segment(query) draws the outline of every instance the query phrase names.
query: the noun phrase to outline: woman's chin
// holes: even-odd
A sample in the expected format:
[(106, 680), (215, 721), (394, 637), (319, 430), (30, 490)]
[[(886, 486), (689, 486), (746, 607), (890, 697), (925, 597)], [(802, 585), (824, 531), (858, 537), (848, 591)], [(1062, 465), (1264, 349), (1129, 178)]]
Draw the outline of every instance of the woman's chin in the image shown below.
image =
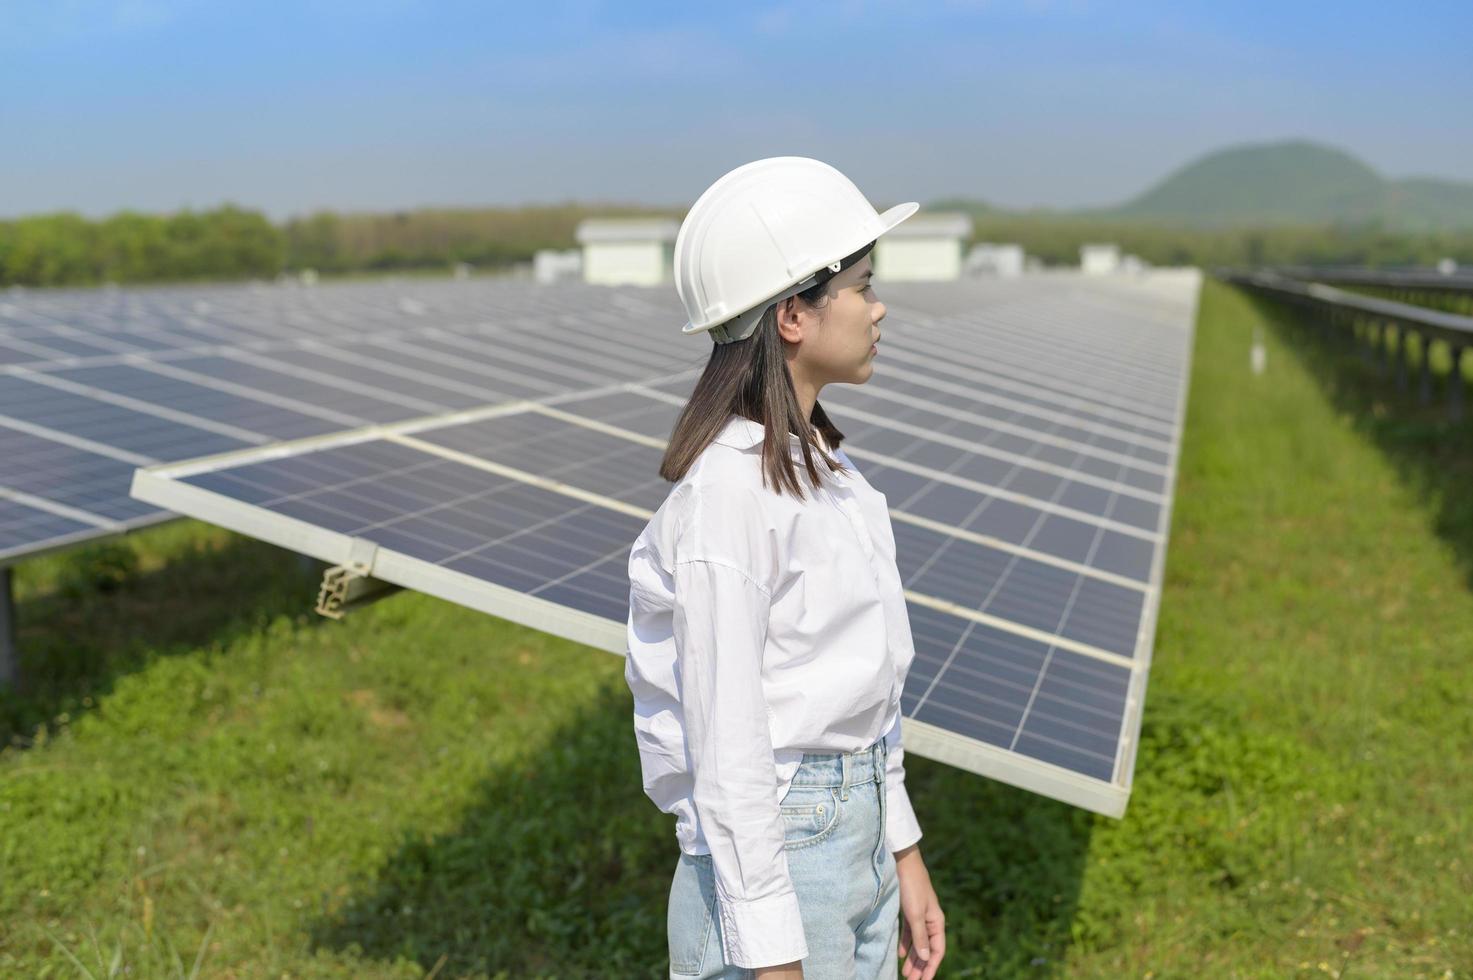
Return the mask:
[(871, 379), (874, 373), (874, 368), (872, 362), (868, 360), (854, 368), (850, 375), (833, 377), (829, 383), (850, 384), (863, 384)]

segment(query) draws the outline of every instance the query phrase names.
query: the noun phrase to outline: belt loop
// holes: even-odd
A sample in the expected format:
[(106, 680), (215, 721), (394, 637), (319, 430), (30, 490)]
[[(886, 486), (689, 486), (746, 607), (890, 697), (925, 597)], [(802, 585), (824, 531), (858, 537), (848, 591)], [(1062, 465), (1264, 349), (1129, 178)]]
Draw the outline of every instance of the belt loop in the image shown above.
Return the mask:
[(846, 752), (841, 754), (841, 767), (842, 775), (841, 800), (848, 801), (848, 793), (852, 772), (851, 755)]
[(875, 771), (874, 775), (876, 783), (883, 783), (885, 778), (886, 763), (887, 755), (887, 747), (883, 738), (877, 743), (875, 754)]

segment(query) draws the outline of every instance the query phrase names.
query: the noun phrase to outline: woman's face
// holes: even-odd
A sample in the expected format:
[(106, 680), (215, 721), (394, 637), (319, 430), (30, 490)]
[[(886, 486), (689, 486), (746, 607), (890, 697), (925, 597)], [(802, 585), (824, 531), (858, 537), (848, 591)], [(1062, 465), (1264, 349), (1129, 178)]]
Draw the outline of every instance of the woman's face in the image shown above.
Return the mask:
[[(789, 342), (789, 365), (796, 378), (801, 375), (816, 389), (830, 382), (862, 384), (872, 376), (874, 359), (880, 337), (879, 323), (886, 314), (886, 307), (878, 299), (871, 284), (873, 271), (872, 252), (828, 281), (826, 300), (817, 307), (808, 307), (799, 299), (779, 318), (782, 337)], [(787, 329), (783, 321), (790, 321), (795, 330)], [(795, 346), (792, 342), (793, 336), (799, 337)]]

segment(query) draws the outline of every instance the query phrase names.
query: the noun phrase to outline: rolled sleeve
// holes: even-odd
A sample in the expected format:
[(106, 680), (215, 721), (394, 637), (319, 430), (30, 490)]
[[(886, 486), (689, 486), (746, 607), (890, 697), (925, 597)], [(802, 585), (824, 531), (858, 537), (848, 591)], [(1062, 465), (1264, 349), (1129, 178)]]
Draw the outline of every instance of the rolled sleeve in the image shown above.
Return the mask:
[(692, 803), (712, 857), (724, 957), (728, 964), (749, 968), (779, 965), (803, 959), (809, 953), (786, 857), (776, 769), (761, 673), (770, 601), (767, 591), (740, 568), (716, 560), (678, 560), (674, 566), (674, 631), (679, 668), (686, 739), (693, 779)]
[(885, 828), (887, 847), (893, 854), (917, 842), (922, 834), (904, 783), (904, 754), (901, 735), (901, 713), (896, 705), (892, 723), (885, 736), (886, 750), (886, 771), (885, 775), (887, 816)]

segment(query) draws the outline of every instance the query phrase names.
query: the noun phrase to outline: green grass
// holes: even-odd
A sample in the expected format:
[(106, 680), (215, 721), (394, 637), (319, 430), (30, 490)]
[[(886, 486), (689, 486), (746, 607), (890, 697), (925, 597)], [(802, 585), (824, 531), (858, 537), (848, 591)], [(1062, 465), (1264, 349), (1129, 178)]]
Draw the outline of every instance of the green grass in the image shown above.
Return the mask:
[[(181, 523), (19, 567), (18, 604), (30, 687), (0, 700), (8, 746), (0, 760), (0, 976), (227, 976), (242, 977), (663, 976), (665, 903), (676, 856), (672, 822), (643, 797), (621, 660), (419, 595), (399, 594), (334, 624), (311, 615), (315, 571), (289, 554), (196, 523)], [(1132, 802), (1124, 821), (1110, 821), (913, 756), (908, 781), (926, 835), (921, 844), (949, 920), (948, 976), (1467, 976), (1473, 969), (1469, 832), (1473, 738), (1466, 669), (1473, 642), (1473, 528), (1471, 440), (1278, 312), (1210, 281), (1204, 295), (1161, 616)], [(1266, 375), (1248, 373), (1248, 344), (1260, 322), (1270, 347)]]

